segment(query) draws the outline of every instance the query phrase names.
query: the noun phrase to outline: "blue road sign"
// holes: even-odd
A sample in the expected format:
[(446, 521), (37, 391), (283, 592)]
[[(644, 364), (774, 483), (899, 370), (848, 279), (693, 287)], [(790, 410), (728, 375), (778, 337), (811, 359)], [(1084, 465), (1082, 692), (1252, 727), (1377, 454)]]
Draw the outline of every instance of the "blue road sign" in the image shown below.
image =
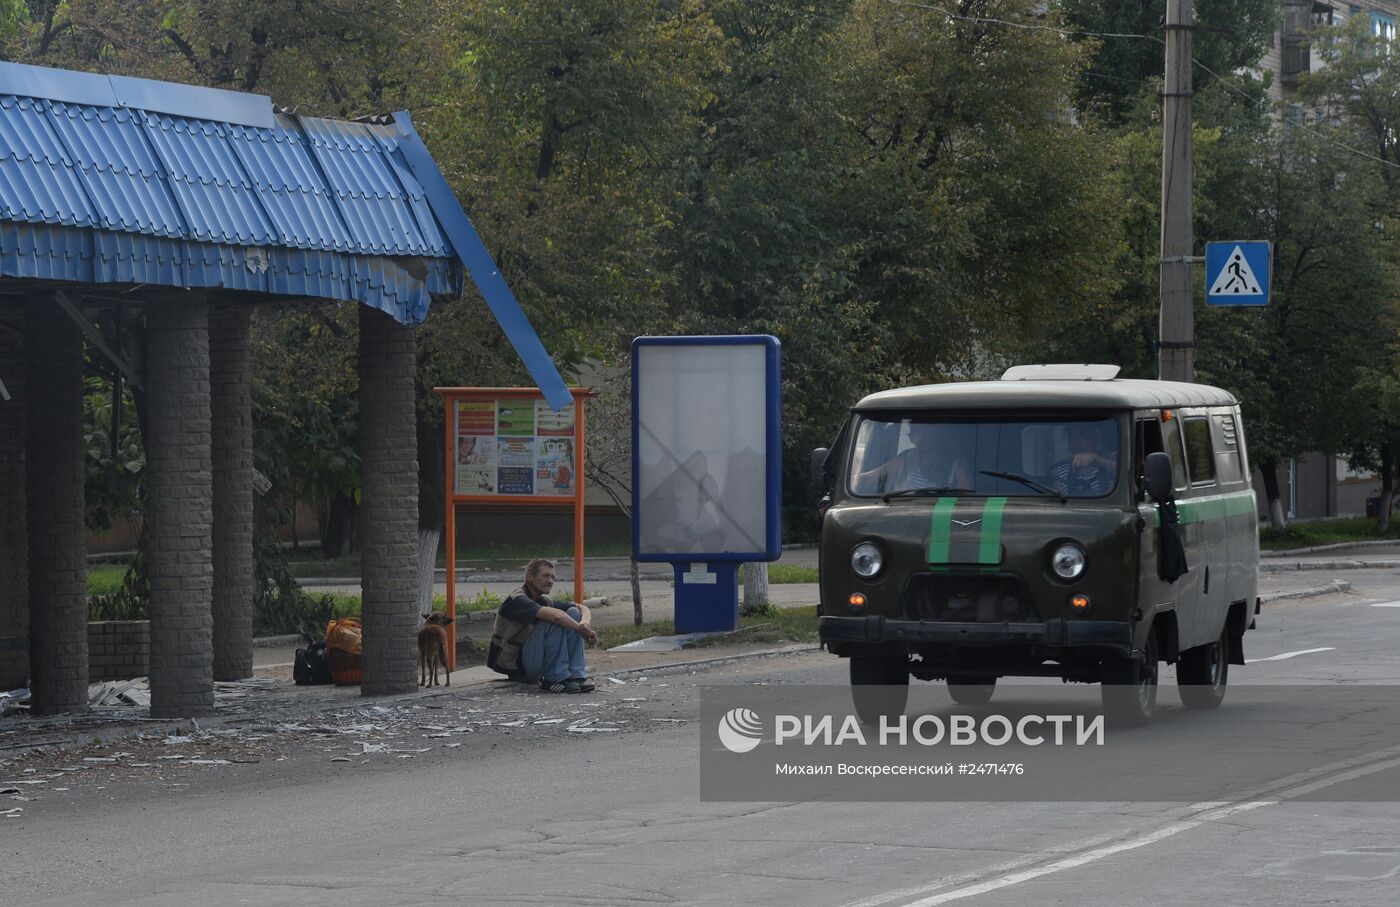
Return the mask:
[(1225, 242), (1207, 242), (1206, 247), (1206, 300), (1209, 305), (1229, 306), (1267, 305), (1270, 293), (1271, 245), (1268, 241), (1229, 241)]

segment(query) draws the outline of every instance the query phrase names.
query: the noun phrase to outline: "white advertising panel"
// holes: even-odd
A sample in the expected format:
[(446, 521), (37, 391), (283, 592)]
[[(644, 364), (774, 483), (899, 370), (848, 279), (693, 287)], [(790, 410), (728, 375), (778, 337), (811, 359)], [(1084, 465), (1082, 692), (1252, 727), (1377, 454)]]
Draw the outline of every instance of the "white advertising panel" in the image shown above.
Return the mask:
[(711, 555), (764, 552), (769, 549), (769, 431), (768, 348), (761, 343), (728, 343), (708, 345), (642, 345), (635, 349), (636, 509), (636, 551), (643, 555)]

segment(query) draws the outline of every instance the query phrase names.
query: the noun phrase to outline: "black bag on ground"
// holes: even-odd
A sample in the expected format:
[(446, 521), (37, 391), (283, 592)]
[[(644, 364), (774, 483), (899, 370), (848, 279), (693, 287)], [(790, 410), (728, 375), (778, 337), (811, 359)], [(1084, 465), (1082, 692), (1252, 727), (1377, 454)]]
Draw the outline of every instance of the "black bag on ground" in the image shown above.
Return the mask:
[(315, 685), (332, 683), (332, 678), (325, 640), (313, 641), (308, 635), (304, 634), (308, 644), (308, 648), (300, 648), (296, 650), (293, 673), (294, 681), (297, 685)]

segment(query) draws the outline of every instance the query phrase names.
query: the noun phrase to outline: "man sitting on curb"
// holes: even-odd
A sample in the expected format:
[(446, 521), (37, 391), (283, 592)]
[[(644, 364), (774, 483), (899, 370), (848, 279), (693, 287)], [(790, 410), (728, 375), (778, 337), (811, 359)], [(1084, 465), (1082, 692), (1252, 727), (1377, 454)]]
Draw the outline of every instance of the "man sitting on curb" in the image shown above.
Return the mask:
[(591, 626), (591, 610), (581, 603), (560, 610), (548, 595), (555, 581), (555, 563), (543, 558), (536, 558), (526, 566), (523, 585), (507, 597), (498, 610), (487, 660), (488, 666), (514, 680), (539, 683), (541, 690), (553, 693), (585, 693), (597, 688), (587, 677), (584, 662), (584, 644), (596, 642), (597, 637)]

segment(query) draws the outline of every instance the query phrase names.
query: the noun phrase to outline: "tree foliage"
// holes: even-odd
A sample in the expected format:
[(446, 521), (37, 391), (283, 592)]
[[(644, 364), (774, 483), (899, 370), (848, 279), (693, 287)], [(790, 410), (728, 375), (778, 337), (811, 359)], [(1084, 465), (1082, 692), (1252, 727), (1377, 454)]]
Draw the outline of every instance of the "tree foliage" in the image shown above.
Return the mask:
[[(827, 441), (860, 395), (893, 384), (990, 376), (1011, 360), (1116, 361), (1133, 377), (1156, 374), (1163, 0), (959, 0), (929, 4), (868, 0), (600, 0), (592, 2), (449, 0), (0, 0), (0, 56), (25, 62), (171, 79), (262, 93), (299, 112), (346, 118), (407, 108), (557, 364), (572, 376), (589, 361), (620, 362), (635, 334), (768, 332), (783, 341), (784, 469), (788, 529), (801, 534), (811, 526), (806, 451)], [(1274, 303), (1264, 311), (1197, 310), (1198, 372), (1244, 400), (1255, 457), (1273, 461), (1313, 447), (1379, 459), (1400, 421), (1389, 387), (1400, 386), (1389, 318), (1395, 260), (1390, 239), (1400, 198), (1400, 69), (1360, 29), (1320, 34), (1314, 45), (1329, 67), (1304, 85), (1302, 99), (1331, 118), (1295, 127), (1266, 100), (1267, 83), (1240, 72), (1258, 61), (1278, 20), (1277, 0), (1228, 0), (1196, 9), (1196, 236), (1271, 238), (1276, 250)], [(354, 308), (329, 304), (263, 311), (256, 321), (258, 465), (279, 488), (320, 504), (355, 502), (359, 489)], [(434, 306), (419, 336), (419, 433), (426, 523), (440, 522), (442, 406), (432, 387), (530, 383), (504, 336), (470, 285), (461, 299)], [(1348, 387), (1373, 388), (1358, 404)]]

